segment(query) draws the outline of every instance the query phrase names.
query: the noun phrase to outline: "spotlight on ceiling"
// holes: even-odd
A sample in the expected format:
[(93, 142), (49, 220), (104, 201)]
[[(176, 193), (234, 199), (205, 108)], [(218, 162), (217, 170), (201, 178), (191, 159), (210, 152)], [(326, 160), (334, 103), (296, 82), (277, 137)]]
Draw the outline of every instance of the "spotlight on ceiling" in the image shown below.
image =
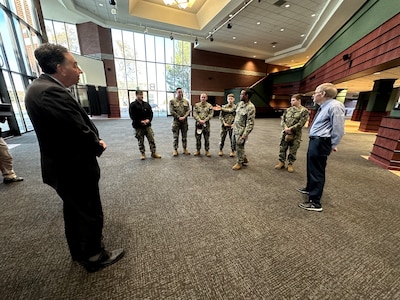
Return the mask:
[(229, 22), (228, 21), (227, 28), (229, 29), (233, 28), (232, 27), (231, 23)]
[(198, 43), (198, 38), (196, 36), (195, 40), (195, 44), (197, 47)]
[(115, 0), (109, 0), (109, 4), (112, 5), (116, 5), (116, 4)]
[(210, 36), (210, 41), (213, 42), (214, 40), (213, 35)]
[(174, 38), (171, 32), (170, 36), (170, 40), (173, 40)]

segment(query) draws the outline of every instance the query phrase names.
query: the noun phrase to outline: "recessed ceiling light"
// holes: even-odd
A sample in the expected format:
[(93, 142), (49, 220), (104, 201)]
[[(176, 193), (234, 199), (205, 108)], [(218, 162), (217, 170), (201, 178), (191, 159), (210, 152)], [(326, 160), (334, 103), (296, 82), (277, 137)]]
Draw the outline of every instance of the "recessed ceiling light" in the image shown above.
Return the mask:
[(315, 17), (317, 15), (315, 13), (311, 15), (311, 17)]
[(382, 73), (378, 72), (375, 72), (374, 75), (380, 75)]
[(236, 37), (235, 36), (232, 37), (235, 41)]
[(104, 5), (101, 3), (99, 3), (99, 6), (103, 7)]
[(285, 8), (289, 8), (290, 6), (290, 4), (286, 4), (285, 7)]
[(301, 34), (301, 37), (304, 37), (305, 35), (306, 34)]
[(257, 44), (257, 41), (254, 41), (254, 44)]
[(273, 48), (277, 47), (275, 46), (277, 45), (272, 45)]
[(262, 23), (259, 21), (255, 24), (260, 25)]
[(253, 57), (254, 58), (256, 58), (255, 54)]

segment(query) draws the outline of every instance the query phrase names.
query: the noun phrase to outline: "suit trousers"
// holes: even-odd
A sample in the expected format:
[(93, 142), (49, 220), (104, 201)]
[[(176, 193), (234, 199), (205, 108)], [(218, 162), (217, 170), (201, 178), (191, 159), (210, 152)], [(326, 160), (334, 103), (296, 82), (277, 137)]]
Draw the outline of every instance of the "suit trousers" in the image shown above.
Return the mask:
[(59, 181), (56, 191), (63, 201), (63, 211), (66, 237), (72, 258), (77, 261), (86, 260), (90, 257), (100, 253), (104, 248), (102, 241), (103, 219), (103, 213), (99, 190), (100, 170), (96, 162), (97, 169), (90, 170), (90, 176), (86, 176), (72, 177), (73, 180), (69, 179)]
[(307, 184), (306, 189), (309, 193), (309, 201), (319, 206), (323, 191), (325, 182), (325, 172), (327, 163), (327, 159), (331, 152), (331, 148), (332, 146), (330, 137), (325, 138), (319, 137), (310, 137), (308, 149), (307, 154)]

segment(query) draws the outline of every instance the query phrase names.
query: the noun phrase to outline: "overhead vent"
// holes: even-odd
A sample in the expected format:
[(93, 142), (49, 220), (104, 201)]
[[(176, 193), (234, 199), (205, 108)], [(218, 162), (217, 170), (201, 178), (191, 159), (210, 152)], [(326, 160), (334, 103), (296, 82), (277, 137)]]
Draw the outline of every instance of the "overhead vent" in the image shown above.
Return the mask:
[(275, 2), (274, 5), (279, 7), (286, 3), (288, 1), (283, 0), (279, 0)]

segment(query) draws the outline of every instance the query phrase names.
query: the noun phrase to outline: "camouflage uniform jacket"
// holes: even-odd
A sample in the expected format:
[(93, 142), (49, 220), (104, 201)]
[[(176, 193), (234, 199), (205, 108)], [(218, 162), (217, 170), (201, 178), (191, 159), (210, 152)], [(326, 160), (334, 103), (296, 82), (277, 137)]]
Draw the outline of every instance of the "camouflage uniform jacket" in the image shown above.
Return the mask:
[(241, 136), (243, 135), (248, 136), (253, 129), (254, 128), (254, 124), (256, 112), (254, 104), (250, 101), (246, 103), (242, 101), (238, 104), (236, 111), (236, 113), (234, 123), (234, 130), (233, 132), (235, 136)]
[(189, 116), (190, 112), (190, 108), (188, 100), (184, 99), (180, 100), (176, 98), (170, 100), (170, 113), (174, 118), (177, 122), (179, 117), (183, 117), (187, 118)]
[(234, 103), (231, 107), (229, 104), (222, 105), (219, 117), (220, 120), (222, 125), (225, 123), (229, 125), (232, 125), (234, 121), (236, 110), (236, 106)]
[(211, 104), (207, 102), (204, 104), (203, 104), (200, 102), (199, 102), (195, 104), (193, 111), (193, 116), (196, 121), (202, 120), (209, 124), (209, 120), (213, 117), (213, 112), (214, 114), (213, 108)]
[(293, 134), (298, 137), (301, 137), (303, 127), (307, 121), (309, 116), (309, 112), (308, 109), (300, 105), (298, 108), (294, 106), (290, 107), (286, 110), (282, 116), (281, 121), (281, 125), (283, 129), (288, 128), (290, 128)]

